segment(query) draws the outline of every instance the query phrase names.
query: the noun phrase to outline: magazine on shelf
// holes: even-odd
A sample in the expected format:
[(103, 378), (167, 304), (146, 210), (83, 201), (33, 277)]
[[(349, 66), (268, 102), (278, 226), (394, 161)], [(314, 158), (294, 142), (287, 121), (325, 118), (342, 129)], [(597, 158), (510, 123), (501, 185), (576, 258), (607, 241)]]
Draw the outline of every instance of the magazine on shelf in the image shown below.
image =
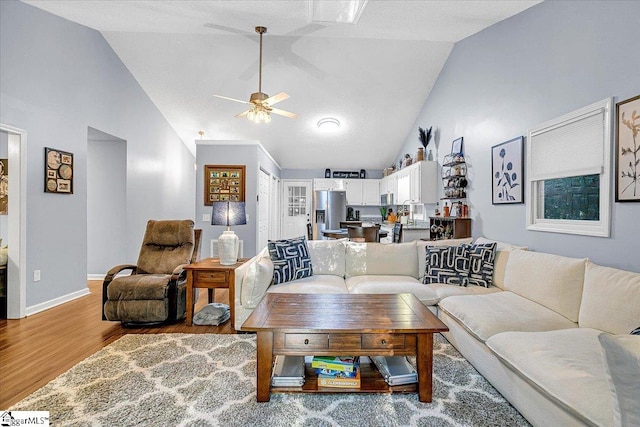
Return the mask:
[(385, 380), (390, 386), (409, 384), (418, 382), (417, 372), (413, 365), (403, 356), (371, 356), (370, 358)]
[(314, 356), (311, 364), (312, 368), (320, 368), (346, 372), (355, 372), (358, 361), (358, 357), (348, 356)]
[(317, 383), (318, 387), (343, 388), (360, 388), (361, 381), (360, 374), (360, 369), (356, 369), (356, 376), (352, 378), (336, 377), (337, 376), (319, 374), (317, 379)]
[(305, 381), (305, 369), (304, 356), (291, 356), (277, 355), (275, 358), (272, 374), (271, 385), (275, 387), (295, 387), (302, 386)]

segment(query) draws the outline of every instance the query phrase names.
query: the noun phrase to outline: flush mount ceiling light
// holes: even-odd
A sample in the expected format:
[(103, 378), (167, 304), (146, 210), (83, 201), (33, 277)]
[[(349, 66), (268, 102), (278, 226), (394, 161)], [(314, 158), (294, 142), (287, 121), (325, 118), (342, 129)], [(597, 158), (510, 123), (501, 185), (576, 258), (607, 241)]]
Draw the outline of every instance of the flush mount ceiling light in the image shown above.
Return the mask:
[(338, 119), (329, 117), (328, 118), (324, 118), (319, 120), (317, 124), (319, 130), (325, 132), (334, 132), (340, 129), (340, 123)]
[(341, 23), (356, 24), (360, 18), (363, 11), (369, 0), (341, 0), (337, 1), (315, 0), (309, 0), (309, 7), (312, 22), (330, 22)]

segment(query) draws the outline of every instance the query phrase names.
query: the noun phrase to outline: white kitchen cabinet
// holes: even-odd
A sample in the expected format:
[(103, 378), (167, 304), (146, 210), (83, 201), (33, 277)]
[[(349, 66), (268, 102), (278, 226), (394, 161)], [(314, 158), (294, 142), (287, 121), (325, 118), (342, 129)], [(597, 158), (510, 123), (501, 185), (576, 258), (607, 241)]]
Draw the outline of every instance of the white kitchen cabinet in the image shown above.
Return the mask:
[(346, 197), (347, 205), (363, 205), (362, 192), (362, 180), (358, 179), (351, 179), (345, 181)]
[(438, 173), (437, 162), (431, 161), (420, 161), (401, 170), (396, 173), (397, 176), (398, 196), (395, 201), (396, 204), (401, 204), (409, 200), (415, 203), (436, 203), (438, 200)]
[(345, 180), (341, 179), (316, 178), (315, 178), (313, 181), (313, 186), (314, 190), (345, 190)]
[(349, 179), (344, 182), (346, 193), (347, 204), (359, 206), (371, 205), (375, 206), (380, 204), (379, 201), (380, 197), (379, 180), (375, 179)]
[(411, 200), (411, 174), (409, 168), (404, 169), (396, 173), (397, 177), (397, 198), (394, 202), (395, 204), (400, 205), (406, 201)]
[(380, 180), (380, 195), (393, 195), (394, 203), (397, 203), (398, 196), (397, 195), (397, 174), (393, 173), (385, 177)]
[(381, 180), (375, 179), (364, 179), (362, 187), (362, 193), (363, 205), (371, 205), (375, 206), (380, 205), (380, 189), (379, 185)]

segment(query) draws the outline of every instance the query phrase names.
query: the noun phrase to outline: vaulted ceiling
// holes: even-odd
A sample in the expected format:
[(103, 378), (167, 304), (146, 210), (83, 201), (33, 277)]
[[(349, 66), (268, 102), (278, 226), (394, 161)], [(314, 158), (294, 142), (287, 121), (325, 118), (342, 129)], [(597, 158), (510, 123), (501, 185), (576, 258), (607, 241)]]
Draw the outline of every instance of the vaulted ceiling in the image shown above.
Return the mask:
[[(392, 163), (408, 135), (417, 134), (414, 123), (448, 56), (456, 42), (534, 5), (540, 1), (429, 1), (369, 0), (357, 24), (312, 22), (310, 2), (305, 0), (253, 1), (45, 0), (22, 0), (27, 3), (67, 19), (100, 31), (116, 53), (190, 150), (195, 153), (195, 143), (201, 130), (206, 140), (259, 140), (284, 168), (353, 168), (380, 169)], [(291, 97), (275, 107), (300, 114), (296, 120), (274, 115), (271, 124), (257, 124), (234, 116), (246, 109), (246, 105), (213, 97), (217, 94), (248, 101), (251, 93), (258, 91), (259, 37), (253, 28), (260, 25), (269, 28), (263, 39), (263, 66), (262, 91), (270, 95), (284, 91)], [(339, 132), (329, 134), (318, 132), (317, 121), (325, 117), (335, 117), (342, 123)]]

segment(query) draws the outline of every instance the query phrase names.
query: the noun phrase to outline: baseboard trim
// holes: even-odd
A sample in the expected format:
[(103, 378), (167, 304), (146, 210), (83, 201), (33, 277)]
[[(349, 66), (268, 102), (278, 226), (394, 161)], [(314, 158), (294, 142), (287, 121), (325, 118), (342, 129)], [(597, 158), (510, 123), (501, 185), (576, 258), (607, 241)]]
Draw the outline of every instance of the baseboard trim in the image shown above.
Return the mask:
[(104, 279), (106, 275), (103, 273), (101, 274), (87, 274), (87, 280), (100, 280), (100, 281), (104, 280)]
[(57, 306), (86, 295), (91, 294), (88, 288), (84, 289), (41, 303), (31, 306), (26, 308), (25, 313), (26, 316), (32, 315), (46, 310)]

